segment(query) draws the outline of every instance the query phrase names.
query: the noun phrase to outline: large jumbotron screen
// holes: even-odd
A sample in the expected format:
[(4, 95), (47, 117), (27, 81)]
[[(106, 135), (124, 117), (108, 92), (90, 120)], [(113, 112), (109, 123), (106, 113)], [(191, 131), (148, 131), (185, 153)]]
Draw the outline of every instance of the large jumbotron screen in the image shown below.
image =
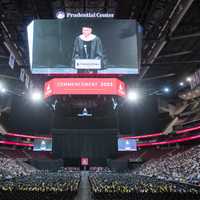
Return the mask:
[(137, 151), (137, 144), (135, 139), (129, 139), (131, 138), (127, 139), (129, 138), (126, 139), (122, 138), (118, 138), (118, 151)]
[(28, 33), (29, 51), (31, 70), (33, 74), (75, 74), (80, 73), (111, 74), (138, 74), (139, 72), (141, 53), (141, 34), (142, 36), (141, 28), (138, 23), (134, 20), (99, 19), (70, 19), (68, 20), (35, 20), (27, 27)]
[(34, 146), (33, 150), (36, 151), (52, 151), (52, 140), (50, 139), (47, 140), (43, 139), (34, 139)]

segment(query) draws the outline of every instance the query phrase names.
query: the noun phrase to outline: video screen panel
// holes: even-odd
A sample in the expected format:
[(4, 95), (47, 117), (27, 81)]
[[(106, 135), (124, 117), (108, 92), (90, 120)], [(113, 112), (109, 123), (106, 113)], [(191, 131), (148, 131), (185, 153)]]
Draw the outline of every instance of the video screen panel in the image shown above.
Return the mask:
[(75, 74), (79, 73), (98, 74), (138, 74), (139, 72), (141, 56), (141, 42), (142, 30), (139, 24), (134, 20), (99, 19), (88, 19), (82, 19), (54, 20), (35, 20), (27, 27), (28, 33), (29, 52), (31, 69), (33, 74)]
[(33, 151), (52, 151), (52, 139), (34, 139), (34, 144)]
[(127, 138), (128, 139), (122, 138), (118, 138), (118, 151), (137, 151), (137, 144), (135, 139), (131, 139)]

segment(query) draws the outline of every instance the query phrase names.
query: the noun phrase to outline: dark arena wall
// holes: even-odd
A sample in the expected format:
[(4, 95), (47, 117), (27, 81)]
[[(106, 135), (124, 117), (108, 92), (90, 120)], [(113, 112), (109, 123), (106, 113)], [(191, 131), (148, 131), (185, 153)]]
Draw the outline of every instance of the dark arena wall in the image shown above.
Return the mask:
[(117, 152), (117, 139), (118, 129), (52, 129), (53, 142), (52, 146), (53, 150), (53, 156), (56, 158), (63, 158), (65, 162), (68, 166), (71, 165), (75, 166), (80, 165), (80, 157), (87, 157), (89, 160), (89, 165), (96, 166), (102, 165), (106, 165), (107, 159), (114, 158)]

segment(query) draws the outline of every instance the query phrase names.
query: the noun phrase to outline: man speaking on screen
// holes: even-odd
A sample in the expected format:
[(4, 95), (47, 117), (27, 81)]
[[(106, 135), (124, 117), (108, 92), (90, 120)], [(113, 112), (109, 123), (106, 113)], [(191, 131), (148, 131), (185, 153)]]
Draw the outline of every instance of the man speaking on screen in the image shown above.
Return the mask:
[(83, 26), (82, 29), (82, 34), (76, 37), (75, 41), (74, 42), (74, 46), (72, 60), (74, 65), (76, 59), (97, 59), (101, 60), (101, 66), (103, 66), (105, 65), (105, 61), (101, 39), (96, 35), (92, 34), (92, 27), (90, 26)]

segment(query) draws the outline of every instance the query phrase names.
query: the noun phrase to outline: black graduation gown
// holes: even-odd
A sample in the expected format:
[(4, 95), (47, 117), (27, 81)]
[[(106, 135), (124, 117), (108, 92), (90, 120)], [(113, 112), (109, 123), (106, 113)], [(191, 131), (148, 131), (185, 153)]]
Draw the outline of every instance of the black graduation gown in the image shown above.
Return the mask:
[[(97, 35), (91, 42), (90, 52), (88, 52), (89, 55), (87, 56), (91, 59), (101, 59), (101, 63), (103, 67), (105, 64), (105, 57), (103, 53), (103, 49), (101, 40)], [(74, 42), (74, 46), (72, 58), (73, 65), (74, 67), (75, 59), (85, 59), (85, 51), (84, 46), (85, 42), (78, 36), (75, 40)]]

